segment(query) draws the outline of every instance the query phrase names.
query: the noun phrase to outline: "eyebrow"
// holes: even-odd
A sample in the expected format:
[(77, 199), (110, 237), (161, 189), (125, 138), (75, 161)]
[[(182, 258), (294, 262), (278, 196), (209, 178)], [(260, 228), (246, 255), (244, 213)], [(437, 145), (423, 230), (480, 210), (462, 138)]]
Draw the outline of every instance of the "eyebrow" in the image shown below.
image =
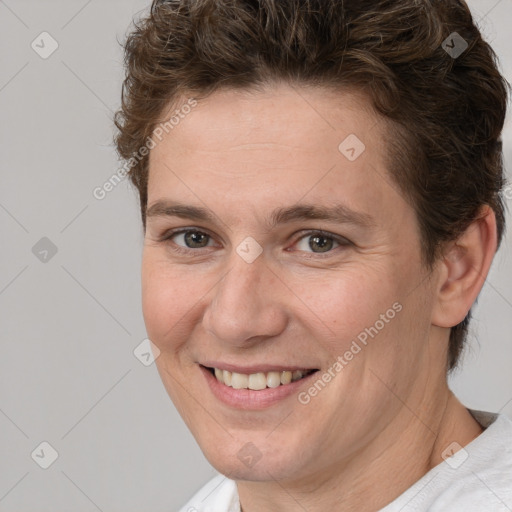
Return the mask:
[[(307, 204), (299, 204), (288, 207), (280, 207), (275, 209), (271, 214), (266, 223), (268, 229), (271, 230), (278, 225), (294, 222), (294, 221), (317, 220), (329, 221), (342, 224), (351, 224), (357, 227), (364, 228), (376, 227), (376, 223), (372, 216), (366, 213), (355, 211), (342, 204), (327, 207), (327, 206)], [(216, 216), (207, 208), (188, 205), (167, 200), (159, 200), (146, 209), (146, 218), (155, 217), (176, 217), (204, 222), (215, 223)]]
[[(377, 226), (374, 220), (368, 213), (355, 211), (342, 204), (335, 205), (330, 207), (317, 205), (305, 204), (301, 204), (288, 207), (280, 207), (275, 209), (271, 214), (266, 224), (269, 230), (274, 229), (277, 225), (291, 223), (295, 221), (313, 220), (318, 220), (329, 221), (342, 224), (351, 224), (361, 228), (369, 228)], [(146, 218), (161, 216), (178, 217), (198, 221), (214, 223), (216, 216), (208, 209), (165, 200), (161, 200), (156, 202), (147, 209), (146, 214)]]

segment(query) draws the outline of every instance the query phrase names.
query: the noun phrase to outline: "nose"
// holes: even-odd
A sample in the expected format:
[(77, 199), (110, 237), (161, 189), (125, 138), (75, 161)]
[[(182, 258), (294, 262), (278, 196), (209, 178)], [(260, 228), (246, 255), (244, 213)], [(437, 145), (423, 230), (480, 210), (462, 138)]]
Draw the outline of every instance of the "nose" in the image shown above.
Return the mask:
[(267, 339), (278, 335), (285, 329), (288, 316), (285, 303), (285, 286), (271, 269), (267, 265), (262, 254), (250, 264), (245, 261), (234, 251), (230, 269), (214, 289), (210, 301), (207, 305), (202, 319), (205, 330), (218, 339), (225, 343), (240, 347), (248, 347)]

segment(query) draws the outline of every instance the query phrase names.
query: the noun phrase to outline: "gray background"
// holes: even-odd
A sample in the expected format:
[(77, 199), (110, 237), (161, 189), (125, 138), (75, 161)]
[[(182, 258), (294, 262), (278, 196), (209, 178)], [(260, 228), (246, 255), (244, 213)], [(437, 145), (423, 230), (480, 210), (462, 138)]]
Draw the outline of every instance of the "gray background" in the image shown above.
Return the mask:
[[(2, 353), (0, 363), (0, 512), (84, 511), (176, 511), (202, 483), (215, 474), (202, 455), (168, 398), (154, 365), (144, 366), (132, 353), (146, 336), (140, 306), (140, 267), (142, 236), (136, 195), (125, 180), (100, 201), (92, 195), (119, 167), (112, 143), (112, 114), (119, 106), (122, 75), (122, 52), (116, 40), (122, 40), (134, 14), (149, 6), (150, 0), (0, 0), (0, 177), (0, 334)], [(451, 387), (468, 407), (512, 414), (512, 261), (510, 240), (511, 216), (507, 235), (476, 306), (469, 349), (462, 369), (451, 380)], [(512, 81), (512, 0), (473, 0), (470, 4), (485, 35), (498, 53), (505, 76)], [(46, 30), (60, 47), (44, 60), (30, 45)], [(59, 454), (48, 470), (37, 465), (49, 460), (49, 451), (37, 447), (46, 440)], [(505, 133), (506, 163), (512, 160), (512, 128), (509, 120)], [(57, 249), (57, 254), (39, 252), (49, 248), (46, 236)], [(45, 39), (43, 52), (51, 48), (51, 40)]]

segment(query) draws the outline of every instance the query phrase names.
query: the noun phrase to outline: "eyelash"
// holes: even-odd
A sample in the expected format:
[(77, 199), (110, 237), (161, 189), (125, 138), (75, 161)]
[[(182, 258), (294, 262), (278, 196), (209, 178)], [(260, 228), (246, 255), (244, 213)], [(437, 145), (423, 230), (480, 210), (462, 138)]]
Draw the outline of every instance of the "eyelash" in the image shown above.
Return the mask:
[[(307, 258), (315, 257), (324, 258), (331, 256), (338, 249), (348, 246), (353, 244), (348, 239), (322, 230), (311, 230), (304, 232), (295, 240), (294, 245), (302, 239), (316, 235), (330, 239), (331, 239), (340, 245), (324, 253), (317, 253), (311, 252), (305, 254), (309, 254), (312, 256), (304, 256)], [(172, 238), (180, 234), (192, 232), (203, 234), (209, 237), (210, 241), (213, 237), (209, 233), (195, 228), (187, 228), (185, 229), (179, 229), (168, 232), (159, 239), (159, 242), (166, 242), (172, 245), (172, 250), (178, 254), (189, 255), (196, 253), (202, 249), (206, 249), (208, 247), (194, 249), (190, 248), (185, 248), (173, 242)]]

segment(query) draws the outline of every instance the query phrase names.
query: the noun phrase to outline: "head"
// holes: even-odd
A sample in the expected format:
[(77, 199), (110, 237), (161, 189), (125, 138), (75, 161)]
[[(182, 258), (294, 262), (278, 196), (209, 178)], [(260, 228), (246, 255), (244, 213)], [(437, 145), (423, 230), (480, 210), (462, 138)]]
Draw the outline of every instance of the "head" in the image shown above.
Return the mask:
[[(168, 392), (211, 463), (227, 474), (264, 479), (269, 474), (303, 476), (328, 465), (333, 455), (348, 457), (384, 430), (400, 409), (388, 390), (416, 398), (457, 366), (466, 339), (470, 313), (505, 229), (501, 191), (504, 184), (500, 135), (505, 117), (507, 90), (490, 47), (484, 42), (464, 1), (388, 0), (377, 2), (322, 0), (197, 1), (155, 1), (148, 16), (140, 20), (128, 38), (122, 108), (116, 115), (118, 152), (130, 163), (130, 177), (139, 194), (145, 241), (143, 260), (143, 310), (149, 337), (161, 352), (156, 363)], [(237, 366), (243, 360), (248, 366), (283, 364), (319, 370), (309, 386), (297, 387), (296, 396), (261, 410), (236, 410), (215, 399), (204, 380), (204, 368), (214, 361)], [(265, 457), (265, 465), (246, 467), (234, 455), (248, 441)], [(319, 377), (325, 385), (312, 386)]]

